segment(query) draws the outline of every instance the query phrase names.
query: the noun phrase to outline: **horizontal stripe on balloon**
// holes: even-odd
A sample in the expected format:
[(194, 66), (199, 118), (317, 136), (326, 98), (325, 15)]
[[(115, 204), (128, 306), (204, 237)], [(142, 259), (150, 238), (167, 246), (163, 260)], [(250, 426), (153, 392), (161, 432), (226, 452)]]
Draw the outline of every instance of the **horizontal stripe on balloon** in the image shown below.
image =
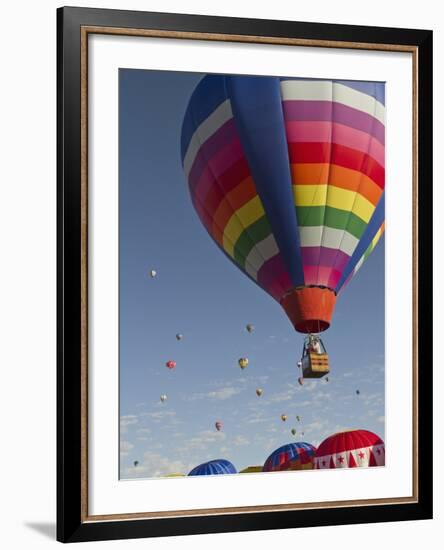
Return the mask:
[(327, 226), (336, 229), (345, 229), (355, 237), (359, 239), (362, 235), (366, 227), (366, 223), (352, 213), (326, 206), (315, 206), (311, 207), (296, 207), (297, 218), (299, 226)]
[(256, 196), (233, 214), (231, 217), (224, 230), (223, 241), (223, 247), (232, 257), (234, 253), (234, 242), (235, 244), (243, 231), (265, 214), (260, 198)]
[(349, 190), (349, 191), (358, 192), (374, 205), (378, 203), (381, 197), (383, 190), (372, 180), (360, 172), (332, 164), (322, 163), (316, 163), (310, 164), (301, 163), (291, 165), (292, 179), (293, 184), (302, 185), (329, 185)]
[(262, 288), (266, 289), (269, 294), (279, 302), (281, 298), (293, 286), (282, 258), (281, 254), (277, 254), (277, 255), (265, 262), (258, 272), (257, 277), (257, 282)]
[(208, 118), (203, 121), (195, 130), (187, 149), (183, 162), (185, 174), (188, 175), (197, 154), (203, 143), (207, 142), (221, 127), (228, 125), (227, 122), (231, 120), (234, 122), (231, 108), (230, 101), (226, 100), (216, 108), (216, 110), (211, 113)]
[(375, 118), (363, 112), (338, 103), (334, 103), (327, 101), (282, 101), (284, 116), (286, 122), (295, 121), (323, 121), (339, 123), (364, 132), (372, 136), (382, 144), (385, 143), (385, 126)]
[[(275, 242), (274, 238), (271, 234), (271, 227), (267, 217), (264, 215), (242, 232), (235, 244), (234, 251), (234, 257), (239, 264), (245, 262), (246, 258), (250, 256), (255, 247), (258, 247), (259, 243), (265, 243), (261, 246), (265, 246), (266, 239), (271, 235), (273, 243), (273, 249), (272, 253), (268, 254), (266, 258), (267, 259), (279, 251)], [(260, 267), (260, 265), (257, 266), (257, 262), (249, 261), (250, 265)]]
[(326, 121), (290, 121), (286, 123), (287, 139), (289, 143), (306, 142), (316, 142), (327, 143), (331, 142), (340, 145), (354, 149), (367, 154), (376, 160), (380, 165), (384, 165), (385, 156), (384, 146), (374, 138), (365, 132), (351, 128), (342, 124)]
[(233, 213), (255, 197), (257, 194), (252, 178), (248, 177), (240, 182), (235, 188), (225, 194), (222, 191), (218, 186), (214, 186), (220, 189), (216, 199), (216, 193), (214, 193), (214, 201), (207, 196), (209, 213), (213, 216), (214, 232), (217, 237), (218, 242), (222, 243), (223, 239), (223, 231)]
[(337, 270), (342, 272), (351, 257), (340, 250), (324, 247), (326, 246), (310, 247), (303, 246), (301, 249), (303, 261), (304, 265), (321, 265), (325, 267), (335, 267)]
[(293, 185), (295, 205), (298, 207), (311, 206), (328, 206), (348, 212), (352, 213), (367, 223), (370, 219), (376, 207), (360, 194), (330, 185)]
[(299, 230), (300, 231), (301, 247), (313, 247), (324, 246), (336, 250), (340, 250), (349, 256), (351, 256), (359, 241), (352, 235), (345, 231), (322, 226), (317, 227), (300, 227)]
[(281, 89), (283, 101), (292, 100), (329, 101), (342, 104), (368, 114), (376, 118), (379, 122), (384, 123), (385, 119), (385, 109), (383, 105), (369, 95), (332, 81), (295, 80), (281, 82)]
[(204, 186), (209, 187), (225, 173), (231, 166), (244, 157), (243, 149), (237, 136), (233, 138), (234, 139), (217, 151), (209, 158), (202, 156), (198, 156), (188, 177), (189, 181), (190, 191), (193, 192), (197, 186)]
[(293, 164), (302, 163), (306, 164), (313, 163), (324, 163), (351, 169), (364, 174), (372, 180), (382, 189), (384, 188), (385, 174), (384, 168), (371, 157), (365, 153), (338, 144), (313, 142), (305, 143), (288, 143), (290, 163)]
[(273, 235), (269, 234), (268, 236), (258, 242), (255, 246), (251, 247), (247, 255), (241, 258), (241, 261), (247, 264), (246, 272), (255, 279), (257, 279), (257, 274), (262, 265), (271, 258), (280, 253)]
[(327, 266), (323, 266), (319, 265), (313, 266), (304, 266), (304, 276), (306, 285), (321, 285), (330, 288), (334, 289), (342, 273)]

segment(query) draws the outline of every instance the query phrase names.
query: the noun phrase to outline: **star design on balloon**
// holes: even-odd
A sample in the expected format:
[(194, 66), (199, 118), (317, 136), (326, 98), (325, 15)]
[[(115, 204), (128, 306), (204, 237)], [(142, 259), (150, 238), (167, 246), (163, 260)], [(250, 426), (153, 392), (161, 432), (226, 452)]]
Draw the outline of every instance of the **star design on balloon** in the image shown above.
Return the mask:
[(358, 454), (359, 458), (362, 460), (365, 456), (365, 455), (361, 450)]
[(338, 461), (342, 464), (344, 462), (344, 458), (343, 456), (339, 456), (338, 459)]

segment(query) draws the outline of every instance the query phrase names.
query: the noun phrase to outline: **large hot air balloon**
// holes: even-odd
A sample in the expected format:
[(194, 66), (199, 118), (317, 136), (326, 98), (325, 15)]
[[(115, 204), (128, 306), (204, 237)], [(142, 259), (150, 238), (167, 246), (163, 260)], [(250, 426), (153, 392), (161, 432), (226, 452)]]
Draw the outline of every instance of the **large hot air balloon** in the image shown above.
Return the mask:
[(232, 463), (227, 460), (223, 459), (217, 459), (201, 464), (197, 466), (189, 472), (188, 476), (208, 475), (223, 474), (233, 474), (237, 473), (236, 469)]
[(290, 443), (275, 450), (267, 459), (264, 464), (263, 469), (264, 472), (276, 471), (293, 470), (312, 469), (316, 448), (311, 444), (304, 442), (296, 442), (294, 443)]
[(320, 444), (316, 452), (315, 460), (314, 464), (316, 469), (331, 468), (363, 467), (376, 466), (383, 466), (385, 463), (385, 448), (383, 440), (375, 434), (366, 430), (350, 430), (331, 435)]
[(202, 223), (214, 241), (237, 266), (281, 305), (297, 331), (304, 333), (320, 333), (329, 327), (338, 294), (356, 273), (376, 245), (383, 232), (385, 211), (384, 204), (385, 164), (384, 155), (385, 91), (383, 83), (232, 75), (207, 75), (200, 81), (189, 102), (183, 122), (181, 142), (183, 168), (187, 178), (192, 202)]

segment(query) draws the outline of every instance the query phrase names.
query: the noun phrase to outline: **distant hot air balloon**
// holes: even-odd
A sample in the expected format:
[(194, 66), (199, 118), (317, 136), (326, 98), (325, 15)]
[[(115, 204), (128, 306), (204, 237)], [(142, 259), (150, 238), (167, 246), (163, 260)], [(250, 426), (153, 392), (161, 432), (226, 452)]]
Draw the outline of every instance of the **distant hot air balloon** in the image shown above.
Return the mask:
[(367, 467), (371, 466), (383, 466), (385, 463), (385, 448), (383, 440), (375, 434), (366, 430), (351, 430), (331, 435), (320, 444), (316, 452), (315, 463), (315, 468), (319, 469), (326, 468)]
[(160, 400), (162, 403), (166, 401), (167, 400), (167, 396), (166, 394), (162, 394), (160, 397)]
[(221, 431), (223, 427), (223, 423), (221, 421), (217, 421), (216, 420), (215, 425), (217, 431)]
[(151, 278), (152, 278), (156, 277), (157, 273), (155, 270), (151, 270), (150, 273), (149, 272)]
[(325, 382), (329, 382), (329, 377), (325, 377)]
[(238, 363), (241, 369), (245, 369), (248, 366), (249, 362), (248, 358), (240, 358), (238, 361)]
[(183, 335), (179, 333), (177, 334), (176, 335), (176, 339), (179, 341), (183, 339)]
[(299, 368), (303, 367), (302, 366), (302, 361), (298, 361), (297, 366)]
[(292, 470), (312, 469), (316, 448), (311, 444), (303, 442), (298, 442), (294, 443), (290, 443), (275, 450), (267, 459), (264, 464), (263, 469), (264, 472)]
[(302, 386), (304, 383), (304, 379), (301, 377), (298, 378), (298, 383)]
[(237, 473), (236, 469), (232, 463), (227, 460), (223, 459), (217, 459), (201, 464), (197, 466), (189, 472), (188, 476), (208, 475), (227, 474), (233, 474)]
[(298, 431), (294, 428), (292, 428), (291, 432), (293, 436), (295, 436), (297, 432)]
[(284, 423), (286, 421), (288, 417), (286, 416), (288, 415), (283, 414), (281, 415), (281, 419)]
[(176, 362), (172, 360), (170, 360), (166, 362), (166, 367), (171, 370), (172, 368), (173, 370), (176, 366)]
[(358, 388), (356, 391), (357, 396), (358, 395), (360, 395), (360, 391)]
[(247, 324), (246, 326), (246, 330), (250, 333), (252, 333), (254, 330), (254, 325), (250, 324)]
[(257, 388), (256, 391), (257, 396), (259, 396), (259, 397), (263, 394), (263, 390), (261, 388)]
[(300, 421), (300, 416), (298, 415), (297, 414), (296, 418), (299, 423)]
[(362, 265), (375, 247), (384, 230), (385, 141), (385, 83), (357, 81), (215, 74), (203, 77), (191, 96), (182, 125), (181, 154), (193, 206), (210, 236), (232, 262), (280, 304), (297, 331), (304, 333), (320, 333), (330, 326), (337, 296)]
[(136, 467), (137, 467), (139, 463), (137, 460), (136, 461), (135, 460), (133, 464), (135, 468)]

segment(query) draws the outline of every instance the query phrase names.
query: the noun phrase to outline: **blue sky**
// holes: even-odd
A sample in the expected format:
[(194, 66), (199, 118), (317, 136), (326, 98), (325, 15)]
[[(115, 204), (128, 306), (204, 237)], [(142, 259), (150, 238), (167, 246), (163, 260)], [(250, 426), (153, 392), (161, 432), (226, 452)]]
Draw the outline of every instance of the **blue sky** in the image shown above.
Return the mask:
[[(119, 80), (119, 127), (120, 351), (120, 450), (121, 478), (156, 477), (175, 472), (186, 473), (199, 463), (216, 458), (227, 458), (240, 470), (250, 465), (262, 465), (272, 450), (290, 441), (301, 440), (317, 445), (327, 436), (343, 428), (361, 428), (373, 431), (384, 439), (384, 238), (338, 300), (331, 328), (322, 335), (330, 357), (331, 369), (328, 383), (324, 379), (308, 381), (299, 387), (297, 363), (301, 354), (303, 335), (296, 333), (279, 304), (238, 270), (219, 250), (205, 231), (191, 204), (180, 160), (180, 129), (187, 102), (202, 74), (121, 69)], [(239, 357), (249, 357), (249, 366), (242, 371), (237, 364)], [(165, 362), (170, 359), (177, 361), (175, 370), (166, 369)], [(221, 433), (215, 430), (214, 424), (218, 419), (225, 425)], [(251, 335), (244, 328), (248, 322), (256, 327)], [(259, 386), (265, 391), (260, 398), (254, 392)], [(148, 277), (151, 269), (158, 271), (155, 278)], [(183, 340), (177, 342), (175, 333), (183, 333)], [(168, 395), (165, 403), (160, 402), (160, 394)], [(288, 416), (286, 423), (280, 420), (281, 413)], [(298, 432), (294, 438), (290, 432), (293, 427)]]

